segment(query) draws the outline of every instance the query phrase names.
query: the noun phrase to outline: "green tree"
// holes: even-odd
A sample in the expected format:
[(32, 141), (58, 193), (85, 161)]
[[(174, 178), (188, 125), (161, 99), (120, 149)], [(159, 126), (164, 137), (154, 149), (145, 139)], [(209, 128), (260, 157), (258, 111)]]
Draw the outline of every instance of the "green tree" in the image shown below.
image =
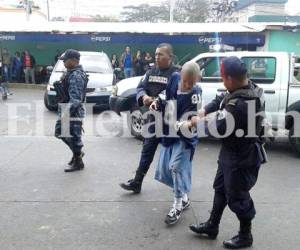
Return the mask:
[(129, 22), (151, 22), (166, 21), (166, 17), (168, 16), (168, 11), (169, 11), (164, 5), (162, 10), (160, 6), (152, 6), (148, 4), (140, 4), (142, 5), (135, 6), (131, 5), (127, 6), (124, 7), (124, 12), (123, 10), (121, 14), (123, 17), (124, 21)]
[(178, 0), (176, 3), (174, 13), (174, 20), (177, 22), (191, 22), (196, 23), (201, 22), (205, 22), (209, 15), (209, 5), (207, 0)]
[[(136, 6), (131, 5), (124, 7), (124, 11), (120, 14), (123, 16), (123, 20), (127, 22), (168, 22), (170, 18), (170, 1), (164, 1), (158, 6), (152, 6), (148, 4), (143, 4)], [(174, 22), (203, 22), (207, 19), (208, 15), (208, 4), (207, 0), (178, 0), (175, 2), (174, 15)]]

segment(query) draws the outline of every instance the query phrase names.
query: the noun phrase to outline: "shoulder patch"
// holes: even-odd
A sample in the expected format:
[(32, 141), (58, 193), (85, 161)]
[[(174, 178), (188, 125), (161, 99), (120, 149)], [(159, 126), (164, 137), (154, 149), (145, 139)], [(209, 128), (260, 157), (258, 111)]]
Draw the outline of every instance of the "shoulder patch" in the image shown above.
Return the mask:
[(237, 106), (236, 105), (238, 101), (238, 99), (233, 99), (229, 101), (227, 105), (233, 106)]

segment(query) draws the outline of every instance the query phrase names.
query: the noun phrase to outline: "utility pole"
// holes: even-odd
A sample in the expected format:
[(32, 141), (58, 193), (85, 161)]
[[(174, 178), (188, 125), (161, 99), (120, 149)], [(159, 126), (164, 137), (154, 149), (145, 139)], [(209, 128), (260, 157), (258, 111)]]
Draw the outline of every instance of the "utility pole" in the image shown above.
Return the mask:
[(77, 7), (77, 1), (75, 0), (73, 0), (73, 16), (76, 16), (77, 15), (76, 11)]
[(45, 0), (47, 1), (47, 20), (49, 23), (50, 19), (50, 11), (49, 4), (49, 0)]
[(175, 0), (170, 0), (170, 23), (173, 23), (174, 21), (174, 12), (175, 4)]
[(29, 21), (30, 11), (30, 0), (28, 0), (24, 3), (26, 3), (26, 20)]

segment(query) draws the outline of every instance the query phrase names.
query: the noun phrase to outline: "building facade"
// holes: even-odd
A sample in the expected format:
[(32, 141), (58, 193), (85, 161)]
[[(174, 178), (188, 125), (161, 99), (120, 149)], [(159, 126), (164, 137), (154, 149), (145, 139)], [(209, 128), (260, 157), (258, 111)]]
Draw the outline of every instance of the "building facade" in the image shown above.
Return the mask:
[(240, 22), (250, 22), (252, 17), (252, 19), (257, 16), (286, 16), (285, 6), (288, 1), (289, 0), (239, 0), (235, 9), (235, 12), (233, 13), (233, 17), (235, 21)]

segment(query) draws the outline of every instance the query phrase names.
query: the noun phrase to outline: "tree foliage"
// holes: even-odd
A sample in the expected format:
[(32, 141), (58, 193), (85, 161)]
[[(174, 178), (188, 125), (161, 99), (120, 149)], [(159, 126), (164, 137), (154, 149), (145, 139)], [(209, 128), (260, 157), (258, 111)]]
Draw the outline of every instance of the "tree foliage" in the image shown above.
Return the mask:
[[(164, 1), (158, 6), (154, 6), (147, 4), (143, 4), (136, 6), (131, 5), (124, 7), (124, 10), (121, 14), (124, 21), (129, 22), (168, 22), (170, 18), (170, 5), (169, 1)], [(174, 17), (174, 22), (203, 22), (207, 19), (208, 15), (208, 8), (209, 6), (207, 0), (175, 0)]]
[(105, 16), (97, 15), (96, 16), (92, 16), (94, 22), (119, 22), (119, 20), (117, 18), (109, 16)]

